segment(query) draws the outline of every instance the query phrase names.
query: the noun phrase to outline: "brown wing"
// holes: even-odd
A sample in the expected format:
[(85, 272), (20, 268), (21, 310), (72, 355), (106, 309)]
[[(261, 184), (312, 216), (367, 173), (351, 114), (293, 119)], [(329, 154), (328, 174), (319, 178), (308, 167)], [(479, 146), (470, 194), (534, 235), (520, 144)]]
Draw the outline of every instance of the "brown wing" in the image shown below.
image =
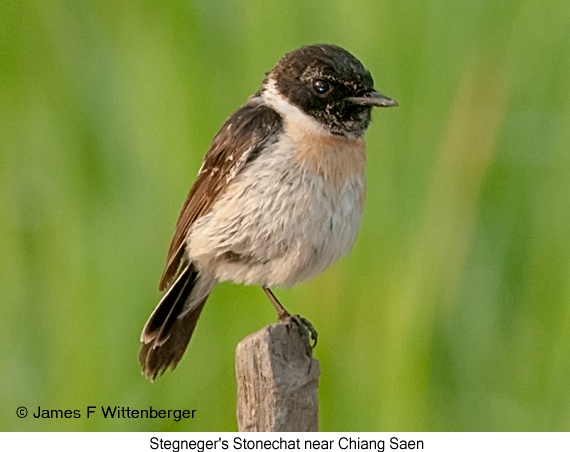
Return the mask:
[(190, 227), (197, 219), (206, 214), (216, 200), (235, 176), (267, 146), (276, 140), (282, 127), (282, 118), (276, 111), (271, 108), (253, 101), (243, 106), (228, 118), (213, 140), (196, 179), (184, 203), (177, 222), (175, 233), (168, 252), (167, 263), (160, 282), (159, 289), (163, 290), (170, 284), (177, 272), (184, 254), (186, 236)]

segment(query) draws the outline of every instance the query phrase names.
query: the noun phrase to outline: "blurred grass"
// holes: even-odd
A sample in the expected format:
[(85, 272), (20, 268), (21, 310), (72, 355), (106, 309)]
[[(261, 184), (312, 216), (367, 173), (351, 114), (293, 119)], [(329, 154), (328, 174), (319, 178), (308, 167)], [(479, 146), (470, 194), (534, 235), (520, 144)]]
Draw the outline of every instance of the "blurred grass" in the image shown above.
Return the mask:
[[(421, 4), (410, 1), (297, 2), (115, 1), (4, 1), (0, 1), (0, 340), (0, 430), (231, 430), (236, 428), (233, 353), (239, 339), (275, 320), (273, 311), (260, 289), (222, 284), (215, 289), (180, 368), (152, 384), (141, 377), (137, 360), (140, 330), (159, 297), (156, 287), (179, 209), (210, 142), (225, 118), (258, 89), (263, 76), (285, 52), (307, 43), (334, 42), (355, 53), (373, 73), (379, 91), (400, 101), (400, 108), (376, 112), (367, 137), (369, 153), (367, 206), (354, 252), (317, 279), (278, 295), (288, 307), (312, 320), (321, 335), (315, 354), (321, 360), (320, 415), (322, 430), (570, 430), (570, 152), (570, 6), (567, 2), (438, 0)], [(14, 412), (20, 406), (83, 410), (89, 405), (198, 409), (197, 419), (187, 422), (88, 419), (58, 420), (17, 419)]]

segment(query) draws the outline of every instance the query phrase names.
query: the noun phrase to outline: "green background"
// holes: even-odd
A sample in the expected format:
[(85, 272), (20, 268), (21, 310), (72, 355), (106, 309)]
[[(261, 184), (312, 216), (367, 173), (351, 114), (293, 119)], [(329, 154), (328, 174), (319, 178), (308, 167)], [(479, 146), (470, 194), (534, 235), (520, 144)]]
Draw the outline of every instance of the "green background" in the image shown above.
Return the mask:
[[(359, 238), (351, 255), (314, 280), (277, 294), (288, 309), (309, 318), (321, 334), (315, 356), (321, 361), (320, 422), (321, 430), (370, 431), (447, 430), (569, 430), (570, 422), (570, 4), (567, 0), (453, 0), (285, 1), (24, 0), (0, 2), (0, 426), (1, 430), (236, 430), (234, 350), (241, 338), (276, 320), (274, 311), (261, 289), (220, 283), (209, 298), (188, 351), (177, 369), (152, 384), (141, 376), (137, 357), (141, 328), (160, 297), (157, 288), (178, 212), (214, 134), (226, 118), (259, 88), (263, 76), (286, 52), (305, 44), (328, 41), (349, 49), (373, 73), (378, 91), (398, 100), (400, 107), (375, 111), (368, 135), (368, 196)], [(198, 409), (197, 418), (190, 421), (85, 419), (87, 405)], [(82, 419), (48, 420), (15, 417), (17, 407), (82, 410)]]

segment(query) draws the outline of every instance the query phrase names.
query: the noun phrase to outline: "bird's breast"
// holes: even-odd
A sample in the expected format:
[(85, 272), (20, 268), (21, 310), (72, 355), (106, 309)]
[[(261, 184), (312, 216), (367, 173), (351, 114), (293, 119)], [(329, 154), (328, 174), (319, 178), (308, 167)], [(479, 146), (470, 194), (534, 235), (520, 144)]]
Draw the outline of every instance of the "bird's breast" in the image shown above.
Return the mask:
[(300, 141), (293, 135), (286, 135), (263, 152), (236, 176), (208, 214), (198, 220), (190, 231), (187, 243), (190, 258), (222, 280), (269, 286), (291, 286), (319, 274), (351, 249), (354, 243), (362, 214), (365, 191), (364, 167), (366, 158), (363, 140), (346, 140), (333, 137), (312, 136)]
[(286, 129), (285, 140), (290, 141), (294, 157), (301, 166), (319, 176), (328, 184), (339, 186), (345, 183), (350, 177), (364, 177), (366, 158), (365, 143), (363, 137), (353, 138), (336, 135), (303, 121), (286, 121)]

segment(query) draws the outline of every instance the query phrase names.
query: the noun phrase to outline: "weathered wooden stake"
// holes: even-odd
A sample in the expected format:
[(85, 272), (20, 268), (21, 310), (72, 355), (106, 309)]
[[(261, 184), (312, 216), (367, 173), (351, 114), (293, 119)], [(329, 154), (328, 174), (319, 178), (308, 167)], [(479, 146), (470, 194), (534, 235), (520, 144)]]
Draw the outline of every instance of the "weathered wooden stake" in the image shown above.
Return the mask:
[(320, 372), (318, 360), (313, 359), (308, 334), (301, 335), (298, 325), (294, 322), (272, 324), (247, 337), (238, 344), (236, 350), (236, 367), (238, 398), (237, 405), (238, 428), (240, 432), (255, 432), (318, 431), (318, 404), (317, 391)]

